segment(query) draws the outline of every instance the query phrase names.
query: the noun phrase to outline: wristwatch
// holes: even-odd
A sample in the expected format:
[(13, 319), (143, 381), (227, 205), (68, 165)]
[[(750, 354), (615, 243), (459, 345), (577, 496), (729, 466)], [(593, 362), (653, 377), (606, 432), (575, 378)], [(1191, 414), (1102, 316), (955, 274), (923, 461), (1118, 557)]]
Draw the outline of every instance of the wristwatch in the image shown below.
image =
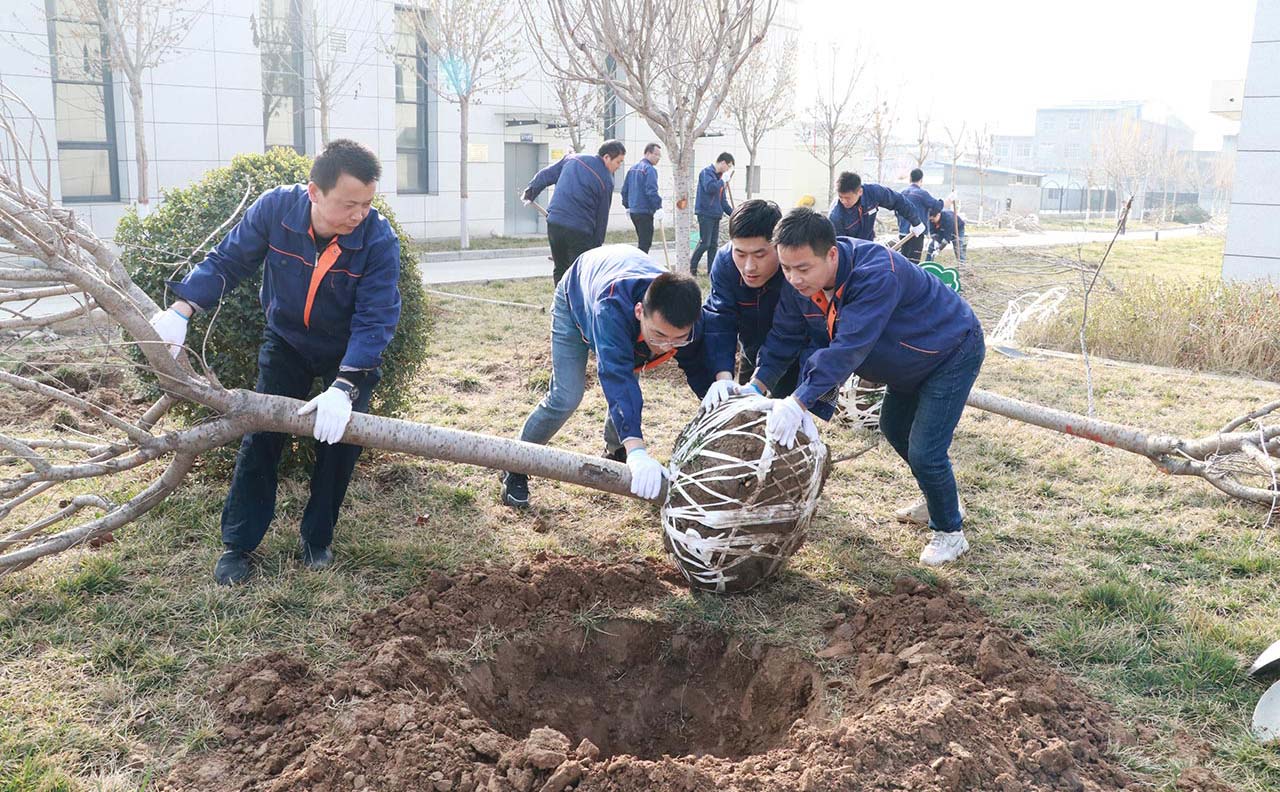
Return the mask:
[(331, 386), (345, 392), (353, 404), (359, 396), (359, 388), (348, 382), (340, 380), (335, 380)]

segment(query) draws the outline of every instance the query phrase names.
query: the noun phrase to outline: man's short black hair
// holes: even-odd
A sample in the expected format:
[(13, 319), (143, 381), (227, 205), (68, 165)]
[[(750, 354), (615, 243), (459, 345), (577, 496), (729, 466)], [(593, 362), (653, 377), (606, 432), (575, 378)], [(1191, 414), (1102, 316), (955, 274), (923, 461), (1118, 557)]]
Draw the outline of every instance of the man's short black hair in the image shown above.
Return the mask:
[(717, 157), (716, 162), (725, 162), (732, 166), (736, 163), (733, 155), (727, 152), (723, 152)]
[(621, 155), (625, 155), (626, 151), (624, 144), (619, 140), (615, 139), (605, 140), (599, 148), (597, 153), (601, 158), (610, 157), (616, 157)]
[(923, 171), (919, 168), (913, 168), (910, 173), (910, 181), (913, 183), (921, 182), (923, 179)]
[(854, 192), (860, 188), (862, 184), (861, 177), (855, 173), (846, 171), (839, 174), (837, 181), (837, 193), (850, 193)]
[(651, 142), (645, 146), (644, 152), (645, 156), (661, 149), (661, 145), (656, 142)]
[(935, 217), (940, 217), (942, 210), (935, 208), (931, 207), (928, 211), (928, 217), (931, 219)]
[(345, 173), (368, 185), (378, 180), (381, 175), (381, 166), (375, 153), (364, 145), (349, 139), (335, 139), (328, 144), (322, 153), (315, 158), (309, 174), (309, 180), (317, 185), (322, 192), (326, 193), (336, 185), (341, 174)]
[(809, 246), (817, 256), (825, 256), (836, 243), (835, 229), (830, 220), (824, 215), (806, 207), (798, 207), (787, 213), (776, 226), (773, 236), (773, 241), (777, 246), (794, 247)]
[(699, 285), (690, 275), (669, 272), (658, 275), (652, 282), (645, 293), (642, 302), (644, 315), (650, 316), (656, 311), (670, 324), (679, 328), (686, 328), (694, 325), (701, 313), (702, 299)]
[(782, 216), (779, 206), (772, 201), (761, 199), (750, 199), (739, 204), (734, 210), (729, 221), (729, 237), (741, 239), (759, 237), (770, 240), (777, 224)]

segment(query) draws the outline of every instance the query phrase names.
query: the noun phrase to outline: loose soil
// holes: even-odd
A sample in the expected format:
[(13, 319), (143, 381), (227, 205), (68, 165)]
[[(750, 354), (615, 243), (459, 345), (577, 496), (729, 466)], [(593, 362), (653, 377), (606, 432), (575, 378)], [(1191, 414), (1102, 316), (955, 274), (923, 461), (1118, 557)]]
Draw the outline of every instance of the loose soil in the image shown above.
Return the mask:
[[(828, 621), (820, 670), (795, 649), (767, 646), (716, 632), (703, 623), (677, 624), (612, 614), (652, 614), (656, 604), (683, 591), (678, 576), (658, 561), (611, 564), (543, 555), (508, 570), (490, 568), (434, 577), (409, 597), (358, 620), (352, 633), (363, 657), (325, 675), (291, 656), (274, 654), (229, 667), (214, 680), (212, 698), (223, 720), (221, 747), (186, 758), (158, 788), (169, 790), (398, 790), (559, 792), (566, 789), (636, 792), (647, 790), (1149, 790), (1155, 787), (1121, 767), (1112, 750), (1139, 739), (1112, 714), (956, 593), (900, 578), (894, 589), (848, 605)], [(1205, 792), (1227, 788), (1202, 768), (1190, 768), (1177, 783), (1179, 790)]]

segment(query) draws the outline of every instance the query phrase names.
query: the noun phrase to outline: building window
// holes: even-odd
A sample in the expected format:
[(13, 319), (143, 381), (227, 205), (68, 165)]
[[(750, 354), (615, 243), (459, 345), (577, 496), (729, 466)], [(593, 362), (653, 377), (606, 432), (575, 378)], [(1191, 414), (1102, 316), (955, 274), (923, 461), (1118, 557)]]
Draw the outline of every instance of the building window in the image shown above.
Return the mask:
[(1080, 157), (1081, 147), (1079, 143), (1067, 143), (1065, 147), (1065, 156), (1069, 159), (1077, 159)]
[(410, 8), (396, 8), (395, 82), (396, 102), (397, 193), (431, 193), (431, 181), (434, 174), (431, 167), (430, 137), (434, 95), (431, 81), (436, 80), (429, 48), (418, 28), (416, 16), (418, 12)]
[(1045, 115), (1040, 122), (1040, 129), (1043, 131), (1051, 131), (1055, 129), (1056, 125), (1056, 119), (1050, 115)]
[[(622, 139), (622, 103), (613, 90), (607, 85), (603, 87), (604, 97), (602, 119), (602, 131), (604, 140)], [(616, 77), (617, 73), (617, 62), (609, 55), (606, 60), (606, 66), (610, 74)]]
[(1002, 143), (994, 145), (994, 156), (997, 158), (1006, 158), (1009, 153), (1009, 148), (1008, 144)]
[(1069, 131), (1079, 131), (1083, 125), (1079, 116), (1072, 116), (1068, 118), (1067, 127)]
[(283, 147), (292, 148), (299, 153), (305, 152), (303, 57), (301, 0), (261, 0), (260, 16), (254, 24), (255, 43), (259, 46), (261, 54), (264, 141), (264, 148)]
[(62, 199), (66, 202), (119, 201), (118, 166), (112, 84), (104, 36), (96, 21), (84, 19), (74, 4), (63, 0), (46, 0), (55, 108), (55, 124)]
[(1019, 143), (1017, 150), (1017, 156), (1024, 158), (1028, 158), (1032, 156), (1032, 143)]

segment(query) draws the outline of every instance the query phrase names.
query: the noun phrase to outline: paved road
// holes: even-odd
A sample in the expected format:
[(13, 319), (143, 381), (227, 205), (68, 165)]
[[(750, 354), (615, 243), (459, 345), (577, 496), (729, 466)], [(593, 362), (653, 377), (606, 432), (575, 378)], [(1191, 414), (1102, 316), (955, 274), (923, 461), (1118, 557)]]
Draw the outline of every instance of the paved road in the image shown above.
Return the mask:
[[(552, 263), (546, 255), (523, 255), (517, 257), (464, 261), (430, 262), (421, 266), (425, 283), (438, 284), (482, 280), (502, 280), (538, 277), (549, 277), (552, 271)], [(969, 243), (970, 249), (1035, 247), (1111, 240), (1112, 232), (1050, 231), (1038, 234), (1022, 234), (1014, 236), (972, 237)], [(1195, 236), (1199, 231), (1193, 227), (1160, 231), (1161, 239)], [(1134, 231), (1120, 237), (1120, 241), (1149, 240), (1154, 239), (1154, 231)], [(662, 251), (656, 247), (651, 252), (659, 261), (663, 261)]]
[[(519, 256), (463, 261), (430, 261), (421, 265), (424, 282), (428, 284), (443, 284), (483, 280), (509, 280), (551, 276), (552, 262), (546, 254), (530, 255), (526, 252)], [(975, 237), (970, 239), (970, 248), (1010, 248), (1068, 244), (1109, 240), (1112, 233), (1100, 232), (1051, 231), (1046, 233), (996, 237)], [(70, 297), (44, 298), (33, 306), (25, 307), (24, 313), (29, 316), (41, 316), (65, 311), (79, 304)], [(1193, 236), (1198, 232), (1194, 227), (1161, 231), (1161, 239)], [(1129, 233), (1121, 237), (1120, 241), (1151, 240), (1154, 236), (1152, 231)], [(659, 261), (663, 260), (661, 251), (657, 247), (652, 251)]]

